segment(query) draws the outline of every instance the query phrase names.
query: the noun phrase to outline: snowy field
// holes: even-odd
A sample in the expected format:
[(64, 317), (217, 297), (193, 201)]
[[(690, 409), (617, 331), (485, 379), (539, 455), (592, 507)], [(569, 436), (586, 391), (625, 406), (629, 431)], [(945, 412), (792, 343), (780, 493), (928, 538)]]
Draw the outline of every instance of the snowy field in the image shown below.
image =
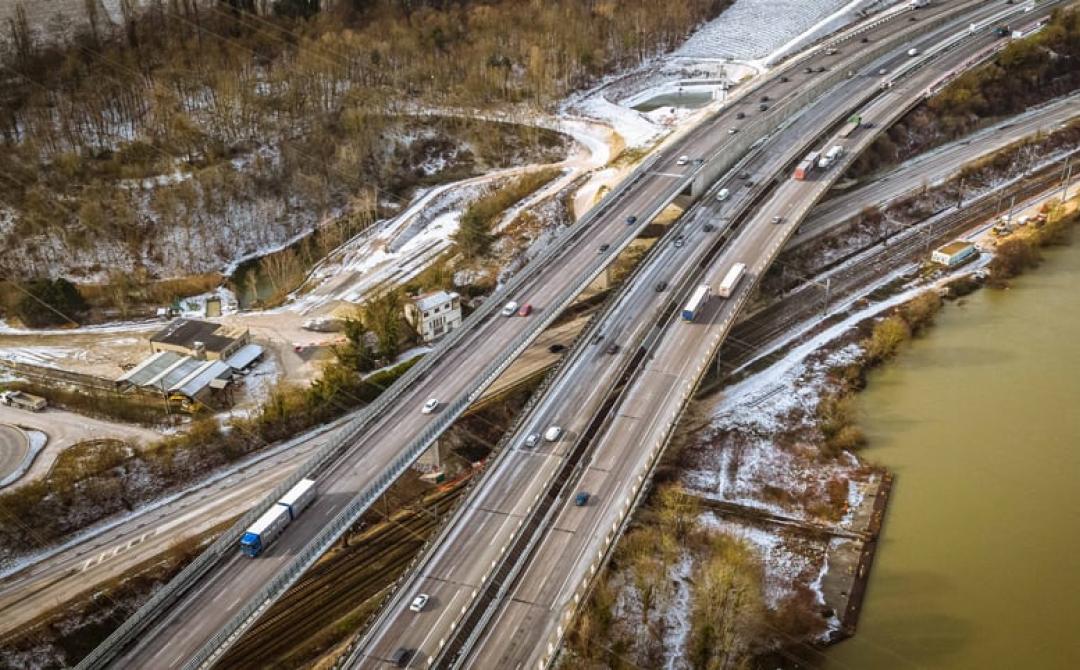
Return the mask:
[(856, 10), (870, 3), (863, 0), (737, 0), (734, 4), (691, 36), (684, 45), (675, 51), (673, 57), (695, 60), (729, 59), (739, 61), (753, 61), (763, 59), (802, 37), (809, 31), (815, 34), (834, 29), (850, 20)]

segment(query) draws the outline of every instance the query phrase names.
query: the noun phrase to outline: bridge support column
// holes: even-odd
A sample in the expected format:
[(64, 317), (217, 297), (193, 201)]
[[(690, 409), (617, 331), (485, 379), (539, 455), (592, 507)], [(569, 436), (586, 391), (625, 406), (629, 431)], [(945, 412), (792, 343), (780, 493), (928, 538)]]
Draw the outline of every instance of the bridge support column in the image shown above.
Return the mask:
[(437, 439), (432, 445), (419, 456), (413, 467), (418, 471), (427, 474), (440, 472), (442, 469), (442, 463), (440, 449), (440, 444)]

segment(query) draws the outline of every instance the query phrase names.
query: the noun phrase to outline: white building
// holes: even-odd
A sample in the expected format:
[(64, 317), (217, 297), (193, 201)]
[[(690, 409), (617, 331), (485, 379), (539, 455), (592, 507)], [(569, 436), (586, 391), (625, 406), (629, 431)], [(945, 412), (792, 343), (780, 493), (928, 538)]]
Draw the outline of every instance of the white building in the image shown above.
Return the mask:
[(425, 342), (430, 342), (438, 338), (461, 325), (462, 319), (460, 296), (456, 292), (437, 291), (413, 297), (405, 306), (405, 318), (419, 333)]
[(974, 244), (962, 241), (955, 241), (934, 251), (931, 258), (932, 262), (940, 264), (950, 268), (960, 265), (971, 258), (978, 255), (978, 251)]

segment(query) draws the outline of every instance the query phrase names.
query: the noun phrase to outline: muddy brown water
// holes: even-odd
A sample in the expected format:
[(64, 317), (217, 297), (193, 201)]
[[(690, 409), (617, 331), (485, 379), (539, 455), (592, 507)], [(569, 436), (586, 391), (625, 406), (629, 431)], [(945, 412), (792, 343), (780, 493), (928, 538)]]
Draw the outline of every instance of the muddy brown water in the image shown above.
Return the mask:
[(1080, 241), (1049, 253), (1043, 266), (1004, 291), (984, 290), (946, 308), (932, 330), (871, 379), (859, 402), (870, 443), (865, 456), (894, 470), (897, 478), (856, 636), (826, 651), (828, 669), (1051, 669), (1080, 667), (1080, 328)]

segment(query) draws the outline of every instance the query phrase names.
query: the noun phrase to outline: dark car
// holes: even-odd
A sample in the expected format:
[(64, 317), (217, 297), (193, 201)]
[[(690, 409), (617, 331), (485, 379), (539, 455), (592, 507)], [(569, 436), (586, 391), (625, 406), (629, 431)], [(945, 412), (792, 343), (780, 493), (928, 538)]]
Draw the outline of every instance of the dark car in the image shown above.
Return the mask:
[(741, 179), (749, 179), (750, 175), (748, 171), (743, 171), (739, 173), (738, 178)]
[(606, 244), (601, 244), (598, 249), (598, 253), (603, 253), (609, 250), (610, 246), (611, 245), (604, 243)]
[(805, 69), (804, 67), (804, 72), (807, 74), (812, 74), (814, 71), (812, 67), (806, 67)]
[(782, 76), (780, 79), (781, 82), (786, 83), (790, 81), (790, 80), (788, 76)]
[(864, 36), (864, 37), (861, 38), (861, 43), (869, 43), (869, 38)]
[(712, 224), (706, 223), (703, 227), (703, 231), (707, 233), (714, 232), (715, 228)]
[(736, 118), (739, 119), (744, 119), (745, 117), (745, 113), (743, 112), (739, 112), (736, 114)]
[(627, 225), (634, 225), (637, 221), (637, 217), (633, 215), (630, 215), (632, 216), (627, 217), (626, 221)]
[(574, 500), (574, 504), (577, 506), (584, 506), (587, 504), (589, 497), (589, 493), (583, 491), (576, 494)]
[(412, 650), (405, 648), (399, 648), (390, 656), (390, 662), (399, 667), (406, 667), (411, 659), (413, 654)]
[(660, 280), (655, 286), (656, 292), (662, 292), (667, 289), (668, 285), (667, 281)]
[(566, 347), (565, 345), (557, 343), (549, 345), (548, 350), (550, 353), (554, 353), (556, 354), (565, 351)]
[(770, 97), (768, 95), (764, 95), (760, 98), (761, 102), (768, 102), (770, 101)]
[(606, 349), (606, 353), (610, 355), (614, 355), (618, 353), (620, 349), (619, 345), (615, 343), (610, 343)]
[(768, 110), (769, 106), (765, 103), (761, 103), (759, 106), (759, 111), (764, 111)]

